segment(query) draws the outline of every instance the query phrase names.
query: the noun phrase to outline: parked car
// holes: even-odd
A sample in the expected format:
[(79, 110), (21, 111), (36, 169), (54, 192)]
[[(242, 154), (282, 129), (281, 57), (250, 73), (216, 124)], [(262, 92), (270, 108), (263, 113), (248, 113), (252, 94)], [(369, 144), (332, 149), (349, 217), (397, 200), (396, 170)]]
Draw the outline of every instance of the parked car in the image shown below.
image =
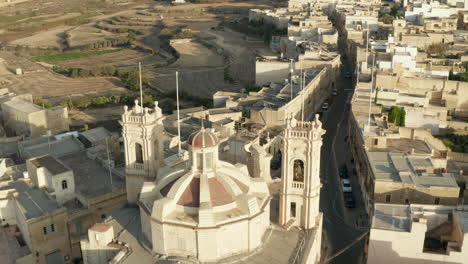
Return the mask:
[(344, 165), (340, 167), (339, 172), (340, 177), (345, 179), (348, 178), (349, 174), (348, 175), (348, 170), (346, 166), (347, 165)]
[(338, 90), (337, 89), (333, 89), (332, 94), (333, 96), (337, 96), (338, 94)]
[(326, 98), (326, 101), (330, 106), (333, 102), (333, 97), (330, 96)]
[(324, 102), (321, 108), (323, 109), (321, 110), (328, 110), (329, 106), (329, 103), (325, 102), (325, 104)]
[(351, 184), (349, 180), (350, 179), (342, 179), (341, 181), (342, 185), (342, 189), (344, 193), (348, 192), (352, 192), (352, 189)]
[(344, 76), (346, 79), (351, 79), (352, 76), (350, 72), (346, 72)]
[(345, 193), (344, 194), (344, 203), (346, 208), (354, 208), (356, 207), (356, 203), (353, 194), (351, 192), (347, 192)]

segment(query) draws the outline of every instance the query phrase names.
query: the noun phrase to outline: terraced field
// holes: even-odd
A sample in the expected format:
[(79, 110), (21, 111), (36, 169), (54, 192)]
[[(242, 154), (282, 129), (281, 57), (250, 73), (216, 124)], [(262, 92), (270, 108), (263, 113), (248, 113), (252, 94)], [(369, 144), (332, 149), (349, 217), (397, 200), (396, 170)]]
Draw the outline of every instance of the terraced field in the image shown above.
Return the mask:
[(45, 71), (43, 72), (31, 72), (21, 76), (11, 75), (4, 77), (12, 83), (1, 87), (0, 88), (9, 88), (9, 90), (18, 94), (31, 93), (34, 97), (47, 99), (52, 102), (59, 102), (70, 97), (79, 96), (84, 94), (101, 95), (118, 94), (127, 92), (127, 90), (119, 79), (115, 78), (82, 78), (78, 79), (68, 78), (61, 75)]

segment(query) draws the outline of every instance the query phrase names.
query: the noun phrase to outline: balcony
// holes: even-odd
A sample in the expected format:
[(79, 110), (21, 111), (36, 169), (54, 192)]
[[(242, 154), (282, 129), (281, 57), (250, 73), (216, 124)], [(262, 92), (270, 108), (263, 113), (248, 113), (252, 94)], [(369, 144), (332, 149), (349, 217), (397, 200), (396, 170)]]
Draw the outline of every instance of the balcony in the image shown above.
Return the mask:
[(292, 184), (292, 188), (297, 189), (304, 189), (304, 183), (302, 182), (293, 181)]
[(133, 163), (126, 166), (126, 173), (131, 174), (141, 175), (145, 175), (146, 173), (146, 171), (143, 163)]

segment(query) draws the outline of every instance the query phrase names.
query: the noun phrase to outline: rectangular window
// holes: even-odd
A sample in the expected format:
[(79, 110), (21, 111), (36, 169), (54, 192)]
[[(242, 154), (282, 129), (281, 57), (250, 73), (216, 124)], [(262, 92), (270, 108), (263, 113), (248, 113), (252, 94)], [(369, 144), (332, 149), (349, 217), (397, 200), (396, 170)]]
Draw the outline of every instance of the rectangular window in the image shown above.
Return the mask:
[(51, 232), (55, 232), (55, 228), (54, 224), (51, 224), (50, 227)]
[(290, 213), (291, 217), (295, 218), (296, 216), (296, 204), (295, 202), (291, 202), (291, 204)]
[(434, 200), (434, 204), (439, 205), (440, 203), (440, 198), (438, 197), (437, 196)]
[(409, 204), (409, 199), (405, 199), (405, 204)]
[(391, 195), (386, 195), (386, 201), (388, 204), (391, 200)]
[(43, 227), (43, 234), (46, 235), (47, 233), (47, 227)]

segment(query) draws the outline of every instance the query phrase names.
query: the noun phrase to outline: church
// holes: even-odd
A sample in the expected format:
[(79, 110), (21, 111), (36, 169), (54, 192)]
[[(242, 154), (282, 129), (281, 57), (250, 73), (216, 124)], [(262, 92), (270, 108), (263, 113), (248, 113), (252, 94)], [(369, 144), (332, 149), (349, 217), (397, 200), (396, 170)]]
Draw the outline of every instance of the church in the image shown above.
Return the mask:
[[(137, 101), (132, 109), (125, 107), (122, 121), (126, 160), (127, 194), (129, 203), (136, 204), (139, 208), (143, 236), (150, 242), (152, 253), (167, 256), (180, 256), (193, 258), (201, 262), (222, 262), (226, 258), (251, 252), (261, 248), (267, 230), (274, 228), (288, 230), (294, 226), (302, 230), (315, 230), (313, 239), (313, 252), (306, 263), (317, 263), (320, 259), (322, 215), (319, 210), (320, 190), (320, 155), (324, 131), (318, 117), (310, 122), (296, 120), (293, 116), (288, 117), (283, 132), (277, 136), (281, 151), (281, 174), (278, 207), (269, 206), (273, 196), (269, 188), (271, 177), (260, 177), (250, 174), (246, 164), (233, 164), (219, 159), (220, 145), (223, 140), (213, 128), (205, 128), (202, 121), (201, 129), (193, 132), (183, 144), (185, 146), (171, 156), (164, 158), (163, 140), (165, 136), (163, 123), (164, 117), (156, 101), (154, 108), (143, 108)], [(278, 215), (277, 223), (271, 220), (274, 213)], [(257, 158), (252, 161), (257, 164), (264, 161)], [(257, 141), (255, 148), (262, 148)], [(265, 165), (253, 164), (257, 168)]]

